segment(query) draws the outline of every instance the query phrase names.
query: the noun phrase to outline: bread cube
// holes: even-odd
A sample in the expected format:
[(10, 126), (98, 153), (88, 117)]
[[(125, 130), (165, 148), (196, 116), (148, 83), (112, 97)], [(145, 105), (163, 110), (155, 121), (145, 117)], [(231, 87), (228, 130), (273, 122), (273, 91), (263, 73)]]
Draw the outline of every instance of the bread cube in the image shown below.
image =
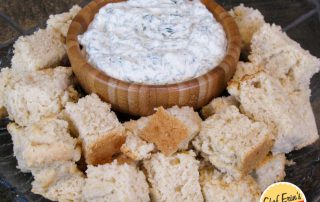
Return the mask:
[(22, 126), (29, 126), (39, 121), (44, 118), (55, 115), (61, 112), (67, 102), (78, 98), (74, 95), (75, 91), (71, 90), (73, 83), (72, 72), (71, 68), (65, 67), (57, 67), (57, 68), (31, 72), (24, 74), (17, 79), (15, 83), (11, 81), (12, 85), (6, 87), (4, 91), (4, 105), (8, 112), (10, 119)]
[(309, 51), (304, 50), (299, 44), (288, 37), (286, 33), (282, 32), (281, 27), (275, 25), (265, 24), (254, 35), (252, 39), (251, 50), (251, 55), (249, 56), (249, 60), (256, 65), (262, 66), (264, 71), (265, 71), (274, 77), (280, 80), (283, 85), (296, 89), (308, 89), (311, 77), (320, 70), (320, 60), (309, 53)]
[(146, 202), (150, 201), (149, 195), (148, 184), (145, 176), (142, 171), (139, 171), (135, 166), (126, 164), (119, 165), (117, 162), (112, 162), (114, 163), (95, 166), (89, 165), (87, 171), (87, 177), (85, 181), (85, 185), (83, 191), (83, 196), (85, 201), (92, 202), (101, 202), (105, 201), (120, 202), (130, 201), (141, 202)]
[(66, 121), (55, 118), (46, 118), (33, 125), (26, 127), (21, 127), (14, 123), (10, 123), (7, 128), (12, 137), (13, 145), (14, 155), (17, 159), (18, 163), (18, 168), (23, 172), (29, 172), (35, 169), (39, 169), (50, 165), (56, 162), (66, 162), (68, 161), (75, 162), (79, 160), (81, 155), (81, 151), (77, 139), (71, 137), (68, 128), (68, 124)]
[(33, 71), (46, 68), (58, 66), (62, 60), (66, 57), (66, 51), (64, 43), (61, 35), (51, 30), (47, 29), (41, 29), (29, 36), (20, 36), (14, 44), (14, 48), (12, 60), (12, 68), (17, 72), (24, 72)]
[(149, 183), (151, 187), (150, 189), (152, 201), (160, 202), (171, 201), (179, 202), (196, 201), (203, 201), (203, 198), (199, 182), (199, 162), (195, 158), (195, 154), (192, 150), (187, 152), (177, 153), (171, 156), (167, 157), (161, 153), (157, 153), (152, 155), (151, 159), (145, 160), (143, 164), (146, 170)]
[(309, 110), (308, 120), (304, 120), (307, 116), (300, 112), (306, 108), (302, 105), (296, 105), (292, 100), (286, 89), (281, 84), (278, 79), (275, 79), (262, 71), (249, 76), (245, 76), (241, 81), (234, 81), (229, 83), (228, 90), (230, 94), (236, 97), (241, 104), (240, 109), (247, 115), (255, 120), (265, 122), (273, 131), (275, 135), (275, 143), (272, 149), (273, 154), (284, 153), (288, 153), (295, 149), (299, 149), (316, 141), (319, 137), (315, 129), (309, 129), (310, 123), (306, 123), (310, 121), (314, 123), (311, 107)]
[(82, 143), (82, 146), (85, 158), (87, 164), (92, 164), (94, 165), (107, 163), (112, 161), (112, 156), (120, 152), (120, 147), (125, 141), (125, 132), (124, 128), (120, 122), (119, 122), (115, 113), (111, 111), (111, 105), (103, 102), (100, 99), (96, 94), (92, 94), (78, 100), (78, 103), (67, 103), (65, 113), (67, 118), (76, 130)]
[(31, 172), (34, 176), (34, 180), (32, 183), (32, 191), (33, 193), (42, 195), (43, 197), (53, 201), (66, 202), (70, 201), (79, 202), (83, 201), (82, 198), (82, 190), (84, 186), (85, 180), (83, 173), (79, 170), (74, 162), (68, 162), (64, 163), (56, 163), (52, 165), (42, 169)]
[(197, 136), (193, 143), (196, 149), (204, 154), (204, 158), (208, 157), (210, 162), (219, 170), (223, 173), (226, 173), (236, 179), (239, 179), (248, 174), (254, 169), (259, 162), (263, 160), (270, 150), (273, 144), (273, 136), (271, 132), (265, 124), (261, 122), (256, 122), (251, 120), (246, 116), (240, 113), (238, 108), (234, 106), (230, 106), (219, 113), (215, 114), (204, 121), (199, 136)]

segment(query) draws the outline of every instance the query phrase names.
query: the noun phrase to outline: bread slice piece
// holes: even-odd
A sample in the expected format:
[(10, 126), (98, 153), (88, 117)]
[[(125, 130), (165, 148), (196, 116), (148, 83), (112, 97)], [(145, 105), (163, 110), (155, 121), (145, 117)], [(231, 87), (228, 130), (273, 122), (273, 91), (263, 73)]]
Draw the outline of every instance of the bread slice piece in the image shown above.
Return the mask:
[(193, 143), (196, 149), (205, 154), (204, 157), (208, 156), (211, 163), (220, 171), (228, 174), (236, 179), (239, 179), (251, 172), (259, 162), (263, 160), (270, 150), (273, 143), (273, 136), (271, 132), (265, 124), (261, 122), (256, 122), (251, 120), (246, 116), (240, 113), (238, 108), (234, 106), (229, 106), (224, 110), (210, 117), (203, 122), (201, 131)]
[(230, 106), (234, 106), (239, 107), (240, 104), (238, 102), (233, 96), (229, 96), (227, 97), (219, 97), (212, 100), (209, 104), (205, 106), (201, 109), (201, 113), (204, 118), (207, 118), (216, 113), (218, 113), (223, 110), (227, 107)]
[(4, 105), (8, 112), (10, 119), (15, 121), (18, 124), (22, 126), (28, 126), (37, 122), (46, 117), (58, 114), (64, 107), (67, 101), (73, 101), (73, 97), (74, 89), (70, 95), (70, 89), (72, 89), (73, 81), (72, 72), (71, 68), (65, 67), (57, 67), (57, 68), (31, 72), (24, 74), (17, 79), (15, 83), (11, 81), (12, 85), (6, 87), (4, 91)]
[(250, 48), (250, 46), (253, 34), (259, 30), (265, 23), (264, 17), (260, 12), (259, 10), (248, 7), (246, 7), (242, 4), (239, 4), (241, 5), (235, 7), (229, 11), (230, 16), (231, 15), (238, 26), (240, 34), (242, 41), (242, 49), (247, 52)]
[[(255, 120), (264, 122), (274, 131), (275, 137), (275, 143), (272, 149), (273, 154), (282, 153), (288, 153), (295, 149), (299, 149), (316, 141), (319, 137), (315, 130), (308, 130), (309, 125), (306, 121), (301, 113), (302, 109), (296, 109), (303, 106), (294, 105), (288, 92), (281, 84), (278, 80), (261, 71), (255, 74), (249, 76), (245, 76), (240, 82), (234, 81), (230, 82), (228, 88), (229, 93), (237, 98), (241, 105), (240, 107), (243, 112)], [(309, 113), (309, 119), (313, 120), (312, 114)]]
[(79, 160), (81, 155), (80, 147), (77, 139), (71, 137), (68, 128), (68, 124), (66, 121), (54, 118), (46, 118), (33, 125), (26, 127), (21, 127), (14, 123), (10, 123), (7, 128), (12, 137), (14, 148), (14, 154), (18, 161), (18, 168), (23, 172), (28, 172), (34, 169), (39, 169), (47, 166), (56, 162), (63, 162), (70, 161), (75, 162)]
[(125, 130), (121, 123), (118, 120), (114, 112), (111, 111), (111, 105), (103, 102), (100, 99), (96, 94), (92, 94), (78, 100), (78, 103), (67, 103), (65, 113), (68, 119), (75, 128), (78, 133), (79, 137), (82, 142), (82, 146), (87, 165), (88, 164), (92, 164), (94, 165), (107, 163), (112, 161), (112, 156), (120, 152), (120, 147), (125, 141)]
[(150, 187), (152, 201), (158, 202), (173, 201), (179, 202), (196, 201), (203, 201), (203, 199), (199, 182), (199, 174), (198, 170), (199, 166), (199, 162), (195, 158), (195, 153), (192, 151), (177, 153), (171, 156), (167, 157), (161, 153), (157, 153), (152, 155), (151, 159), (145, 160), (143, 164), (146, 170)]
[(66, 12), (54, 15), (50, 15), (48, 20), (47, 21), (47, 29), (53, 30), (60, 34), (65, 38), (66, 38), (69, 28), (70, 25), (73, 19), (78, 13), (81, 9), (81, 7), (77, 5), (75, 5), (67, 12)]
[(262, 191), (263, 191), (270, 185), (276, 182), (279, 182), (283, 180), (286, 174), (285, 171), (286, 158), (284, 154), (278, 154), (276, 155), (269, 155), (260, 163), (252, 174), (252, 175), (258, 184), (261, 190)]
[(236, 180), (232, 179), (228, 176), (217, 171), (212, 168), (207, 167), (200, 170), (200, 182), (205, 202), (214, 202), (218, 201), (231, 202), (237, 201), (244, 202), (255, 202), (259, 201), (260, 196), (261, 192), (258, 185), (251, 176), (246, 176), (240, 180)]
[(89, 165), (87, 171), (86, 170), (87, 176), (83, 192), (84, 201), (93, 202), (108, 201), (117, 202), (130, 201), (145, 202), (150, 201), (149, 195), (148, 184), (145, 176), (142, 171), (139, 171), (135, 166), (126, 164), (119, 165), (117, 162), (112, 162), (114, 163), (95, 166)]
[(53, 201), (66, 202), (72, 201), (77, 202), (83, 201), (82, 198), (82, 190), (84, 186), (85, 180), (83, 173), (79, 170), (74, 162), (66, 162), (62, 163), (56, 163), (48, 167), (38, 170), (33, 171), (32, 173), (34, 176), (34, 180), (32, 183), (32, 193), (39, 194), (48, 199)]
[(309, 51), (304, 50), (299, 44), (288, 37), (286, 33), (282, 32), (281, 27), (275, 25), (265, 24), (253, 35), (251, 49), (252, 51), (249, 60), (256, 65), (261, 65), (267, 73), (280, 80), (285, 85), (288, 87), (292, 87), (295, 89), (307, 89), (309, 86), (311, 77), (320, 70), (320, 60), (309, 53)]
[(53, 67), (58, 66), (61, 61), (66, 55), (66, 50), (61, 35), (52, 30), (44, 29), (40, 29), (33, 34), (29, 36), (20, 36), (14, 44), (14, 54), (12, 60), (12, 68), (17, 72), (22, 72), (33, 71), (45, 68)]

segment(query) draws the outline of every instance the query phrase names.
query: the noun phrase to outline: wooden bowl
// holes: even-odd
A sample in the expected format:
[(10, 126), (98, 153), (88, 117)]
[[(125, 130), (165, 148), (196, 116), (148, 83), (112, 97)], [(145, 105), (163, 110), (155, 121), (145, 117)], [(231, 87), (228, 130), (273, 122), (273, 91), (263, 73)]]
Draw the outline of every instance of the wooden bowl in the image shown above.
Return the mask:
[(87, 93), (96, 93), (105, 101), (111, 104), (113, 109), (127, 114), (144, 116), (152, 114), (155, 108), (161, 106), (167, 108), (175, 105), (182, 106), (191, 106), (197, 109), (205, 105), (224, 90), (227, 82), (234, 74), (240, 53), (240, 35), (237, 26), (230, 15), (219, 5), (214, 0), (201, 0), (207, 8), (222, 25), (227, 36), (228, 43), (226, 55), (221, 63), (211, 71), (199, 77), (181, 83), (164, 85), (147, 85), (131, 83), (119, 80), (111, 77), (89, 64), (86, 58), (82, 52), (78, 40), (78, 36), (84, 33), (100, 8), (109, 3), (119, 2), (124, 0), (94, 0), (81, 10), (71, 23), (68, 33), (66, 42), (68, 55), (72, 66), (73, 71), (81, 85)]

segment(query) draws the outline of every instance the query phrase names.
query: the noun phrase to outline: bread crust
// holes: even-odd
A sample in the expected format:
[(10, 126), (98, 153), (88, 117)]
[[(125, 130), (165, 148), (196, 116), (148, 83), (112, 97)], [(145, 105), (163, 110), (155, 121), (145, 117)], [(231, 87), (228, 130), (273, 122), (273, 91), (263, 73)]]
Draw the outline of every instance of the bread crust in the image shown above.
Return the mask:
[(254, 149), (249, 153), (247, 155), (244, 159), (243, 161), (242, 172), (242, 177), (243, 177), (249, 174), (257, 165), (263, 161), (263, 158), (267, 156), (267, 155), (271, 149), (274, 143), (274, 141), (271, 134), (267, 136), (265, 136), (265, 140), (258, 145), (256, 145), (255, 149)]
[(112, 131), (98, 139), (95, 144), (94, 144), (88, 148), (85, 154), (86, 158), (86, 162), (89, 164), (95, 165), (108, 163), (112, 162), (114, 155), (118, 154), (122, 145), (125, 141), (126, 137), (122, 132), (118, 130), (119, 131)]
[(8, 116), (7, 110), (3, 107), (0, 107), (0, 119), (2, 119), (6, 117), (7, 116)]
[(148, 142), (154, 143), (161, 152), (168, 156), (172, 154), (178, 150), (179, 146), (188, 136), (188, 130), (184, 124), (179, 120), (171, 115), (161, 106), (154, 115), (152, 115), (150, 120), (147, 126), (141, 131), (140, 137)]

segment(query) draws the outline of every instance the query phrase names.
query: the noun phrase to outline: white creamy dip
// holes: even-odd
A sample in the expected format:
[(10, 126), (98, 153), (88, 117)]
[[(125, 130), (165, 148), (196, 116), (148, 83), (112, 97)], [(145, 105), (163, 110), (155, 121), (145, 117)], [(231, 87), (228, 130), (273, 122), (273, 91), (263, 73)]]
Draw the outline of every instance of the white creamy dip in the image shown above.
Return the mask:
[(90, 63), (110, 76), (125, 81), (138, 83), (159, 85), (175, 83), (191, 79), (206, 73), (220, 63), (224, 57), (226, 52), (227, 40), (223, 28), (206, 8), (199, 0), (130, 0), (126, 2), (108, 4), (99, 11), (85, 33), (79, 37), (79, 41), (85, 50)]

